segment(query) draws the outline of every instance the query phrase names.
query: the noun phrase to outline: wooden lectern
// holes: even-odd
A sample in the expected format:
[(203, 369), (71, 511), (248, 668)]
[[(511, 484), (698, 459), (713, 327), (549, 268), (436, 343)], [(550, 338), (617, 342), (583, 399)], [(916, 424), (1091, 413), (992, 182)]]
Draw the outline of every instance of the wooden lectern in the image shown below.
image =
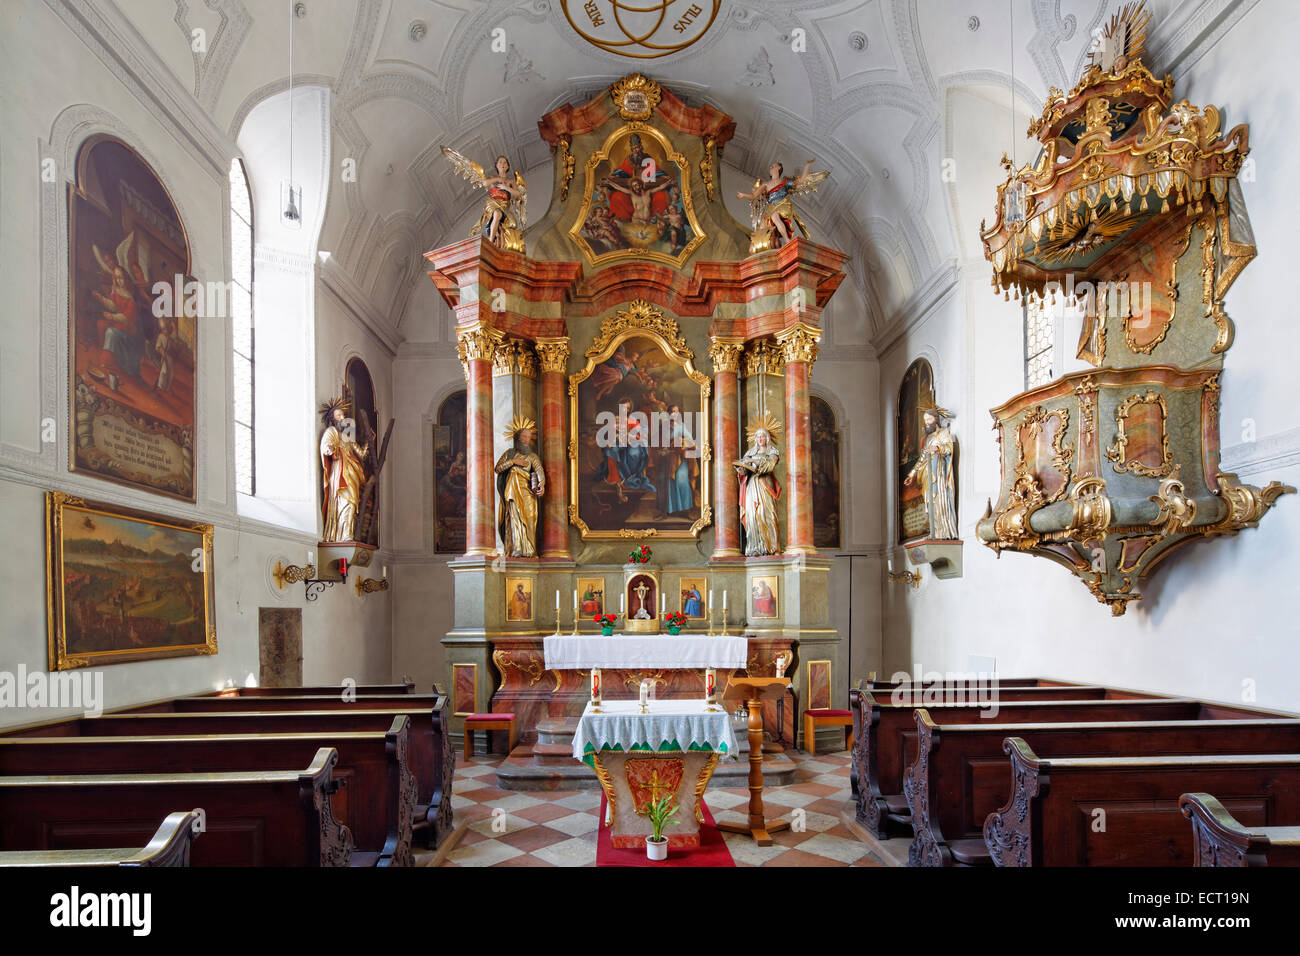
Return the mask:
[(789, 820), (766, 820), (762, 795), (763, 785), (763, 725), (761, 701), (782, 698), (791, 680), (787, 677), (739, 677), (730, 679), (723, 698), (727, 703), (745, 700), (748, 710), (749, 772), (748, 783), (750, 794), (748, 821), (744, 824), (720, 822), (716, 826), (721, 830), (751, 835), (758, 846), (769, 846), (773, 842), (770, 834), (788, 828)]

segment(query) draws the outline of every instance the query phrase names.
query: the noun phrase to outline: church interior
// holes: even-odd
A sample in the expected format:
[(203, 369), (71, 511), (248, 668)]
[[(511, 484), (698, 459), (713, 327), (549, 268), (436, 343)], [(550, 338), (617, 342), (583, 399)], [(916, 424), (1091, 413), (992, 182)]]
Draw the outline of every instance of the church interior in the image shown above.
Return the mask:
[(17, 0), (3, 4), (0, 256), (15, 303), (0, 314), (0, 517), (8, 539), (0, 644), (0, 871), (9, 866), (473, 867), (1300, 867), (1300, 629), (1283, 619), (1290, 531), (1300, 536), (1300, 427), (1283, 358), (1300, 352), (1283, 291), (1297, 247), (1288, 157), (1300, 5), (1268, 0)]

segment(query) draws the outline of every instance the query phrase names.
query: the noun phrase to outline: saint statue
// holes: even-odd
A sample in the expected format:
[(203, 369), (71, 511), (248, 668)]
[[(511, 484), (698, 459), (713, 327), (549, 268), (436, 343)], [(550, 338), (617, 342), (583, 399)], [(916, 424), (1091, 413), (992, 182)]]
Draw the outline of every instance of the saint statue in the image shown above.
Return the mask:
[(321, 406), (320, 411), (325, 429), (320, 440), (319, 451), (323, 472), (323, 506), (324, 528), (322, 540), (329, 542), (354, 540), (354, 528), (361, 491), (366, 479), (364, 462), (368, 453), (368, 446), (358, 445), (355, 440), (355, 423), (347, 415), (349, 404), (342, 396), (329, 400)]
[(784, 176), (782, 163), (774, 162), (769, 168), (769, 181), (755, 180), (752, 193), (738, 193), (736, 197), (751, 202), (751, 253), (782, 247), (794, 237), (794, 225), (806, 238), (809, 234), (794, 209), (791, 197), (795, 194), (810, 194), (830, 174), (826, 171), (810, 172), (815, 159), (809, 159), (800, 173), (793, 177)]
[(956, 481), (953, 465), (955, 441), (947, 425), (954, 416), (946, 410), (938, 407), (924, 410), (923, 419), (926, 437), (917, 462), (903, 481), (908, 484), (919, 478), (924, 497), (929, 526), (929, 538), (936, 540), (958, 540), (956, 501)]
[(513, 446), (504, 452), (496, 463), (497, 487), (501, 503), (498, 526), (506, 557), (536, 557), (536, 532), (539, 510), (539, 500), (545, 492), (545, 475), (542, 463), (533, 446), (535, 422), (516, 416), (504, 434)]
[(740, 521), (745, 530), (745, 555), (752, 556), (778, 554), (781, 550), (778, 538), (776, 503), (781, 493), (780, 485), (775, 474), (780, 455), (767, 428), (761, 427), (754, 431), (752, 443), (742, 458), (733, 462), (739, 481)]
[(471, 238), (482, 236), (500, 248), (521, 253), (525, 252), (523, 233), (526, 226), (526, 183), (519, 172), (515, 171), (512, 180), (509, 159), (503, 155), (497, 157), (494, 166), (496, 175), (488, 176), (482, 166), (444, 145), (441, 151), (460, 174), (477, 188), (487, 189), (487, 196), (482, 215), (470, 233)]

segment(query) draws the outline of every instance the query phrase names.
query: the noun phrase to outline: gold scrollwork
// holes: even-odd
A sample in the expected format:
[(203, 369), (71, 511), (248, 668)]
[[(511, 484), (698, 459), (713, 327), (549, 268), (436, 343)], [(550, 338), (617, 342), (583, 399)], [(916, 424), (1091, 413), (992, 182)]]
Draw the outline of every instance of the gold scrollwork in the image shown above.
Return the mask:
[(1255, 527), (1263, 516), (1275, 503), (1282, 494), (1297, 492), (1295, 488), (1274, 480), (1262, 489), (1258, 487), (1241, 483), (1236, 473), (1225, 473), (1217, 475), (1218, 494), (1224, 501), (1228, 509), (1224, 518), (1206, 532), (1212, 534), (1234, 534), (1247, 527)]
[(1112, 518), (1112, 506), (1106, 491), (1106, 481), (1099, 477), (1086, 477), (1077, 482), (1068, 495), (1073, 508), (1072, 524), (1064, 531), (1067, 536), (1079, 541), (1105, 540)]
[(704, 820), (701, 805), (705, 791), (718, 763), (720, 756), (720, 752), (714, 751), (709, 756), (696, 783), (695, 792), (695, 814), (697, 822), (703, 824)]
[(797, 321), (795, 324), (775, 334), (775, 339), (782, 351), (785, 363), (802, 362), (812, 365), (817, 359), (819, 350), (818, 343), (821, 337), (821, 330)]
[(642, 121), (648, 119), (661, 100), (662, 90), (658, 83), (639, 73), (635, 73), (622, 78), (610, 87), (610, 94), (624, 120)]
[(1159, 506), (1159, 511), (1156, 517), (1151, 523), (1153, 527), (1158, 527), (1164, 536), (1176, 534), (1193, 523), (1197, 509), (1195, 501), (1186, 496), (1184, 483), (1178, 478), (1179, 468), (1175, 467), (1172, 474), (1161, 481), (1157, 494), (1148, 498)]
[(1054, 503), (1066, 495), (1072, 476), (1073, 446), (1067, 445), (1064, 440), (1069, 424), (1070, 412), (1065, 406), (1045, 411), (1042, 406), (1037, 406), (1028, 412), (1015, 430), (1018, 461), (1014, 471), (1017, 485), (1022, 477), (1031, 477), (1023, 443), (1022, 433), (1027, 429), (1031, 438), (1036, 438), (1038, 433), (1052, 417), (1058, 418), (1059, 426), (1053, 434), (1051, 445), (1052, 451), (1051, 466), (1062, 476), (1062, 486), (1054, 493), (1047, 497), (1039, 479), (1033, 479), (1039, 495), (1044, 495), (1043, 504)]
[(629, 686), (639, 687), (643, 681), (647, 681), (656, 687), (662, 686), (666, 687), (668, 682), (664, 675), (662, 668), (650, 675), (639, 675), (634, 672), (630, 672), (623, 680), (624, 685)]
[(713, 155), (715, 140), (714, 136), (704, 136), (703, 141), (703, 154), (699, 164), (701, 177), (706, 192), (707, 198), (710, 202), (715, 201), (715, 183), (714, 178)]
[(736, 374), (739, 368), (740, 358), (744, 351), (744, 344), (742, 339), (717, 336), (711, 336), (710, 341), (709, 356), (712, 363), (715, 375), (725, 373)]
[(535, 656), (529, 655), (524, 665), (510, 658), (504, 649), (495, 649), (492, 658), (498, 669), (502, 673), (504, 682), (505, 671), (509, 668), (516, 668), (523, 675), (529, 678), (528, 686), (534, 686), (541, 678), (542, 674), (546, 672), (542, 661)]
[(571, 136), (567, 134), (562, 134), (559, 139), (560, 161), (563, 173), (560, 195), (561, 203), (567, 199), (569, 187), (575, 171), (576, 161), (571, 149)]
[[(1116, 411), (1117, 433), (1115, 442), (1107, 451), (1107, 459), (1113, 463), (1114, 470), (1118, 473), (1130, 473), (1149, 478), (1164, 478), (1174, 469), (1167, 428), (1168, 412), (1165, 398), (1149, 389), (1145, 394), (1134, 394), (1124, 401)], [(1133, 407), (1140, 404), (1153, 405), (1159, 407), (1160, 417), (1161, 465), (1150, 467), (1135, 459), (1127, 459), (1127, 446), (1129, 439), (1126, 430), (1127, 419)]]

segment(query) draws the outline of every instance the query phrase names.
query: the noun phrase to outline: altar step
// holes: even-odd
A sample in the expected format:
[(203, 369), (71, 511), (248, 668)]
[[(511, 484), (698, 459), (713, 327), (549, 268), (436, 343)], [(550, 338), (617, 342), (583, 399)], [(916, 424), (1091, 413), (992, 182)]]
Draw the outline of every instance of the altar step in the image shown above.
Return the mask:
[[(519, 745), (497, 768), (497, 784), (501, 789), (518, 791), (545, 790), (598, 789), (599, 784), (592, 770), (572, 756), (573, 737), (579, 720), (575, 718), (541, 720), (537, 723), (538, 739), (536, 743)], [(721, 759), (710, 781), (710, 787), (729, 788), (747, 786), (748, 768), (748, 743), (743, 720), (736, 720), (733, 725), (740, 748), (737, 760)], [(764, 749), (764, 783), (768, 786), (780, 786), (794, 783), (796, 765), (778, 746), (768, 742)]]

